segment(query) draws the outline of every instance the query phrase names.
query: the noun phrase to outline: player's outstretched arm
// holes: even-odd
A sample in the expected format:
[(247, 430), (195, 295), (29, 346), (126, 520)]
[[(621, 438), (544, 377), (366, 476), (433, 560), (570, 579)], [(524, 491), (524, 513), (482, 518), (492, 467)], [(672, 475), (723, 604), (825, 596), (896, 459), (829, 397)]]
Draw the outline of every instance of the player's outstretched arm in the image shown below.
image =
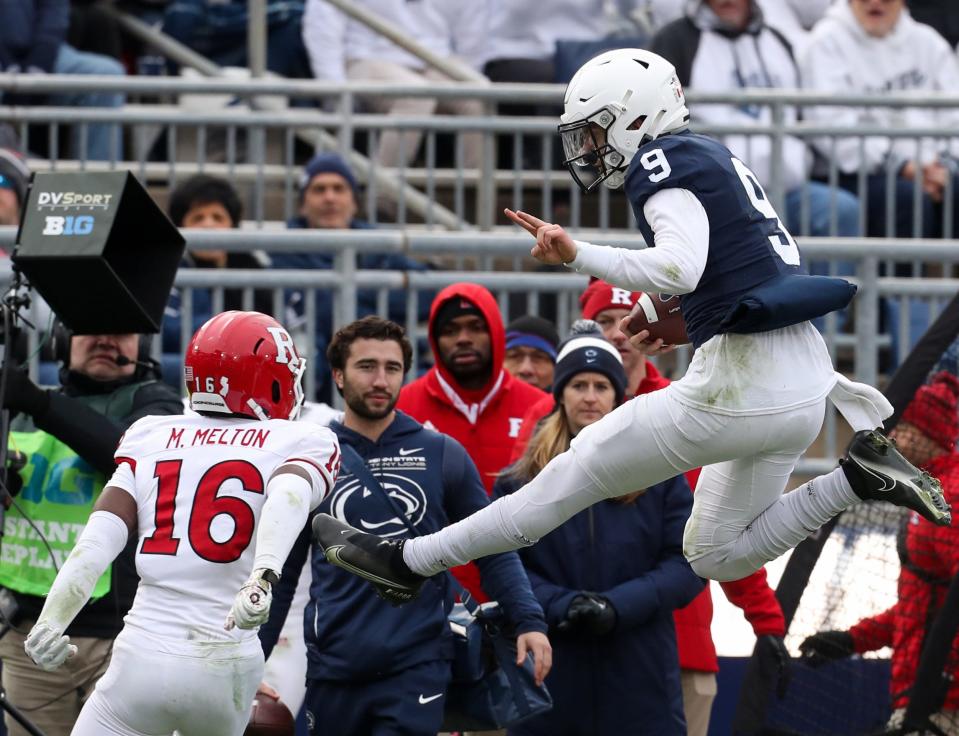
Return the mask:
[(532, 235), (536, 239), (536, 243), (531, 250), (531, 255), (541, 262), (552, 265), (566, 264), (574, 260), (577, 253), (577, 244), (561, 226), (553, 223), (548, 223), (530, 214), (520, 211), (514, 211), (507, 208), (503, 211), (509, 219)]
[(130, 533), (136, 522), (136, 503), (132, 496), (120, 488), (108, 485), (101, 494), (87, 523), (77, 542), (57, 576), (48, 594), (39, 618), (27, 636), (24, 646), (27, 655), (44, 670), (54, 671), (78, 650), (63, 633), (87, 601), (101, 575), (125, 547)]
[(224, 626), (227, 631), (233, 628), (252, 629), (265, 623), (269, 617), (272, 600), (272, 586), (279, 581), (283, 565), (299, 533), (306, 523), (310, 510), (318, 504), (321, 496), (315, 491), (314, 481), (306, 470), (296, 464), (285, 464), (276, 470), (267, 485), (267, 495), (257, 527), (256, 552), (251, 576), (238, 592)]

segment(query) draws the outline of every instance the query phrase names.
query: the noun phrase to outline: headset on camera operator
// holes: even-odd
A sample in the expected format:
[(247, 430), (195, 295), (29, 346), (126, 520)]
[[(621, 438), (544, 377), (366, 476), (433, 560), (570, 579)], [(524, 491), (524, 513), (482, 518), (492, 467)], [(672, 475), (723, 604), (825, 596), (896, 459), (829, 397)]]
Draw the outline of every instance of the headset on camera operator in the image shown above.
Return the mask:
[[(134, 335), (68, 335), (64, 329), (55, 330), (54, 351), (61, 364), (59, 389), (39, 388), (22, 370), (9, 370), (1, 404), (12, 414), (10, 449), (27, 455), (22, 488), (7, 514), (0, 567), (0, 585), (11, 590), (19, 608), (11, 623), (13, 627), (0, 641), (3, 684), (8, 698), (48, 736), (68, 736), (83, 703), (109, 662), (112, 643), (133, 600), (138, 580), (134, 566), (134, 543), (128, 546), (97, 585), (92, 599), (67, 631), (80, 650), (69, 665), (53, 673), (40, 670), (25, 656), (23, 639), (38, 615), (60, 563), (68, 554), (114, 466), (113, 454), (126, 427), (145, 415), (183, 413), (178, 392), (159, 380), (159, 365), (149, 357), (149, 337)], [(10, 736), (26, 733), (7, 717)], [(55, 547), (57, 566), (49, 565)]]

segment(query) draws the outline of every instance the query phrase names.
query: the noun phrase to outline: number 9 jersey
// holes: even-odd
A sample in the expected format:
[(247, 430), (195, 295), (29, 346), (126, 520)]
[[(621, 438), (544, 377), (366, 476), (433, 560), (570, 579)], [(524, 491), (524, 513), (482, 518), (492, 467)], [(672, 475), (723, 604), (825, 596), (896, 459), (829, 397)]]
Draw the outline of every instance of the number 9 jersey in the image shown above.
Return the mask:
[(626, 175), (625, 189), (640, 230), (649, 245), (654, 243), (653, 233), (644, 215), (644, 205), (652, 195), (666, 188), (686, 189), (696, 196), (708, 215), (710, 233), (708, 253), (705, 269), (695, 290), (681, 297), (682, 312), (689, 336), (696, 347), (723, 330), (720, 326), (728, 312), (744, 295), (781, 276), (798, 272), (800, 268), (799, 250), (754, 174), (721, 143), (702, 135), (681, 132), (662, 136), (641, 146), (633, 157)]
[[(136, 566), (141, 579), (132, 608), (125, 618), (126, 626), (143, 630), (152, 636), (185, 641), (235, 641), (256, 637), (256, 631), (226, 630), (222, 627), (235, 595), (252, 571), (256, 528), (266, 496), (267, 484), (277, 467), (291, 463), (307, 473), (312, 487), (311, 509), (317, 506), (334, 484), (341, 459), (335, 434), (323, 426), (280, 419), (260, 420), (242, 417), (183, 416), (148, 416), (129, 427), (115, 454), (117, 469), (109, 483), (129, 493), (136, 500), (138, 523)], [(301, 529), (289, 529), (294, 537)]]

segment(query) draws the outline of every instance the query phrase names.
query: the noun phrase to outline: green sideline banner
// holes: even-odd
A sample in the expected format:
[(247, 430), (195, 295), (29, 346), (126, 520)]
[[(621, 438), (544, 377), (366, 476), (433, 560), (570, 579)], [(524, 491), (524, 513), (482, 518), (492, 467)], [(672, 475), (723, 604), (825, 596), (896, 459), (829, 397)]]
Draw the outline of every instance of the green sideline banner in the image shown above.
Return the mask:
[[(18, 508), (13, 506), (6, 512), (0, 569), (0, 585), (23, 594), (44, 596), (49, 592), (57, 572), (76, 543), (85, 526), (94, 504), (106, 481), (105, 476), (95, 470), (68, 446), (46, 432), (10, 432), (10, 446), (26, 454), (29, 460), (21, 472), (24, 487), (16, 499)], [(104, 596), (110, 589), (111, 567), (97, 582), (92, 595), (94, 599)], [(52, 548), (56, 561), (54, 566), (47, 544)]]

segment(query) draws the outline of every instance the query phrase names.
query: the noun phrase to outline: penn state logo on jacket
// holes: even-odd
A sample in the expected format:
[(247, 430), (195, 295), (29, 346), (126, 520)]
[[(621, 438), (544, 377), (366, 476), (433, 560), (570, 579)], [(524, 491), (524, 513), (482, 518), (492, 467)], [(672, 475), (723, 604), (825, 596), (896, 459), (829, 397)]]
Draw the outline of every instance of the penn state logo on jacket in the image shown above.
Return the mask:
[[(334, 488), (329, 501), (330, 515), (365, 531), (384, 537), (409, 536), (408, 528), (378, 491), (367, 488), (361, 480), (344, 469)], [(414, 527), (422, 521), (427, 511), (427, 494), (423, 487), (408, 472), (412, 470), (426, 471), (426, 459), (422, 453), (423, 448), (411, 447), (402, 447), (397, 449), (392, 457), (372, 458), (367, 462), (370, 471), (398, 508), (402, 510)]]

